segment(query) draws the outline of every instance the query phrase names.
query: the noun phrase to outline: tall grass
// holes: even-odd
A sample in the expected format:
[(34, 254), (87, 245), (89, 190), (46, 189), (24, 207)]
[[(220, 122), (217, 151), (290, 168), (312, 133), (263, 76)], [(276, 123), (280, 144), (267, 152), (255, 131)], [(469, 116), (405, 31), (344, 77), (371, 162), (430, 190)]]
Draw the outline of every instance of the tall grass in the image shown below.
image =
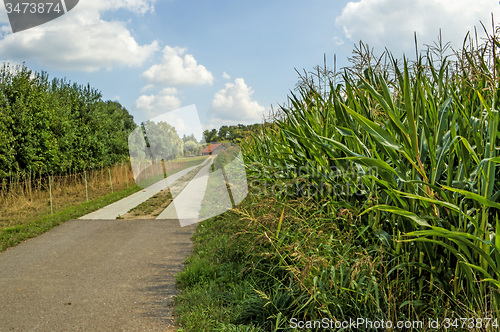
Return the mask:
[(50, 202), (52, 198), (53, 212), (58, 212), (71, 206), (75, 206), (108, 194), (126, 189), (135, 185), (131, 168), (129, 163), (121, 163), (109, 168), (105, 168), (64, 175), (50, 176), (50, 187), (48, 177), (37, 178), (23, 177), (13, 177), (8, 181), (3, 181), (0, 187), (0, 228), (14, 226), (21, 224), (28, 224), (34, 220), (51, 214)]
[(388, 277), (394, 279), (400, 270), (408, 274), (404, 277), (419, 286), (417, 294), (431, 293), (440, 288), (446, 296), (459, 300), (471, 315), (499, 315), (500, 261), (500, 210), (499, 129), (500, 115), (496, 106), (500, 90), (498, 76), (500, 61), (496, 54), (500, 43), (497, 35), (492, 33), (481, 43), (468, 36), (462, 50), (456, 53), (453, 61), (431, 48), (412, 62), (405, 58), (398, 60), (390, 53), (385, 54), (386, 62), (366, 60), (371, 54), (360, 46), (357, 70), (343, 70), (340, 83), (338, 75), (305, 80), (291, 96), (289, 106), (283, 106), (273, 125), (264, 127), (251, 144), (244, 146), (245, 155), (251, 165), (249, 172), (275, 189), (278, 182), (288, 187), (276, 195), (297, 197), (312, 194), (318, 202), (325, 198), (335, 211), (343, 211), (352, 216), (371, 239), (384, 245), (385, 252), (393, 258), (393, 269)]

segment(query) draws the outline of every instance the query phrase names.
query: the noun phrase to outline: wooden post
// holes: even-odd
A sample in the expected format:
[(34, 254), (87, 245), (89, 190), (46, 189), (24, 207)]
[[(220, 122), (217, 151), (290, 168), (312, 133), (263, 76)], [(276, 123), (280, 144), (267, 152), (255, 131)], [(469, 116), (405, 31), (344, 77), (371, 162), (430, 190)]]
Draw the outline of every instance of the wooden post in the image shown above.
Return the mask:
[(86, 202), (88, 202), (88, 184), (87, 179), (86, 170), (84, 170), (84, 174), (85, 186), (86, 198)]
[(53, 214), (53, 207), (52, 190), (52, 186), (51, 177), (49, 174), (49, 190), (50, 202), (51, 214)]
[(127, 189), (129, 187), (128, 176), (128, 163), (125, 167), (126, 179), (126, 185)]
[(110, 183), (111, 191), (113, 194), (113, 188), (112, 179), (111, 175), (110, 168), (108, 168), (109, 177)]
[(30, 168), (29, 175), (29, 181), (28, 186), (29, 184), (29, 189), (30, 201), (34, 200), (33, 199), (32, 194), (32, 173)]
[(16, 171), (16, 184), (15, 189), (17, 194), (19, 194), (20, 184), (20, 175), (19, 171)]

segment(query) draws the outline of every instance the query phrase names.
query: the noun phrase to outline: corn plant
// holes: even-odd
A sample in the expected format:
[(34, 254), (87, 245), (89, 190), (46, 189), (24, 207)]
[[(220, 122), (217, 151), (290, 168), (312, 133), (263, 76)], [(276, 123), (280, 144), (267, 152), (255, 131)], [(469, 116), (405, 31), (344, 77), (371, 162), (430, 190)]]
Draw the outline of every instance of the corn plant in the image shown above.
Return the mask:
[[(457, 297), (464, 291), (471, 304), (470, 310), (484, 310), (473, 305), (488, 296), (493, 310), (500, 308), (500, 239), (497, 235), (500, 209), (499, 132), (500, 115), (495, 106), (500, 90), (496, 73), (500, 68), (495, 49), (500, 45), (494, 35), (478, 49), (465, 49), (457, 54), (458, 60), (451, 62), (445, 57), (436, 65), (429, 52), (411, 63), (406, 59), (400, 62), (390, 55), (392, 78), (386, 67), (368, 66), (359, 74), (345, 70), (341, 84), (330, 81), (328, 89), (321, 91), (312, 84), (303, 84), (290, 98), (290, 106), (281, 108), (282, 116), (255, 137), (253, 143), (244, 148), (246, 157), (261, 169), (261, 175), (269, 181), (300, 177), (300, 182), (323, 188), (342, 187), (342, 192), (316, 191), (317, 198), (327, 198), (337, 206), (352, 211), (360, 221), (372, 229), (374, 237), (381, 239), (393, 255), (405, 257), (399, 268), (411, 266), (418, 271), (418, 283), (430, 289), (437, 286)], [(296, 170), (306, 167), (308, 172), (301, 174)]]

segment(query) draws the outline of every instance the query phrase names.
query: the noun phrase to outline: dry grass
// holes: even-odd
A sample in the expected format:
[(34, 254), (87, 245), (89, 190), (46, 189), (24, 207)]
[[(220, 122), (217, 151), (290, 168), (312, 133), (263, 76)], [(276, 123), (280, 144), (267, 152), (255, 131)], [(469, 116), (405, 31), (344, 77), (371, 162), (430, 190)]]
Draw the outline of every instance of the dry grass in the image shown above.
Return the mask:
[(52, 192), (53, 213), (71, 206), (75, 206), (86, 202), (87, 198), (85, 186), (85, 174), (87, 178), (87, 185), (88, 201), (110, 193), (122, 190), (134, 184), (132, 172), (129, 164), (122, 163), (109, 168), (61, 176), (50, 176), (51, 193), (49, 189), (49, 177), (33, 180), (22, 178), (12, 184), (9, 189), (6, 180), (0, 185), (0, 228), (28, 223), (43, 216), (51, 214), (50, 195)]

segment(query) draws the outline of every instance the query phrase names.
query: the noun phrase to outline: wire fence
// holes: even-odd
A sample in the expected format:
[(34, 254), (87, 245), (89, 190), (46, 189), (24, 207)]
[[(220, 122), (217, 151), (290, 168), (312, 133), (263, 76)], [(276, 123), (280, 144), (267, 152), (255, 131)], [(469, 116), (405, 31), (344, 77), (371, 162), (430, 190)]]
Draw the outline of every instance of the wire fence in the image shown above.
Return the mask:
[(36, 178), (30, 173), (22, 175), (16, 174), (1, 180), (0, 185), (0, 226), (6, 226), (25, 220), (29, 220), (45, 214), (57, 212), (69, 206), (77, 205), (116, 191), (120, 191), (134, 184), (134, 179), (130, 163), (124, 162), (108, 168), (97, 169), (63, 175), (50, 175)]

